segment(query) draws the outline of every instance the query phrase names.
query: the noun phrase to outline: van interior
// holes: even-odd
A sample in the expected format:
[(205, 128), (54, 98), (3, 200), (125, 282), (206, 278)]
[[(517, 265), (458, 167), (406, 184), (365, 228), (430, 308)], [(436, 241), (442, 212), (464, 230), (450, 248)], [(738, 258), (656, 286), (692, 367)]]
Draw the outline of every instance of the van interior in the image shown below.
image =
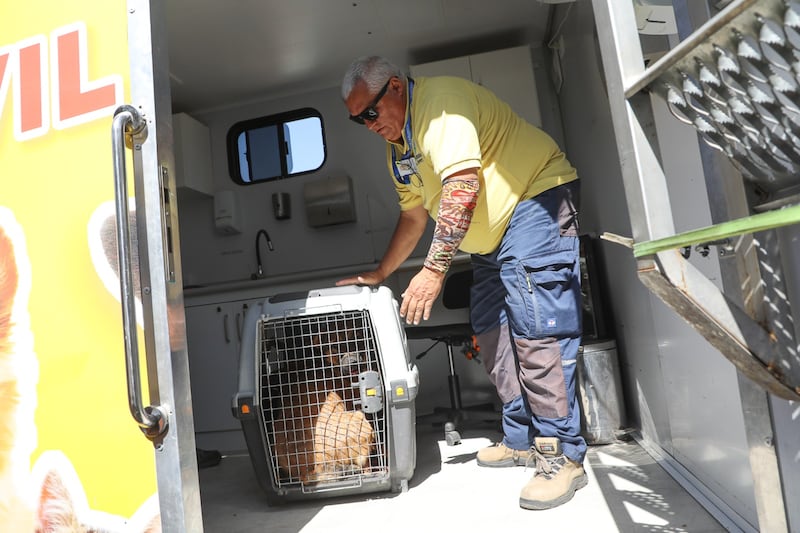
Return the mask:
[[(758, 531), (758, 493), (737, 371), (719, 352), (639, 281), (632, 249), (599, 237), (603, 234), (632, 237), (633, 232), (610, 102), (609, 81), (601, 49), (613, 29), (597, 25), (593, 3), (586, 0), (408, 0), (292, 0), (169, 0), (164, 7), (178, 204), (180, 256), (197, 449), (219, 451), (222, 461), (199, 471), (205, 531), (336, 531), (370, 526), (391, 531), (413, 529), (420, 531), (551, 527), (568, 531)], [(271, 503), (259, 487), (240, 423), (231, 413), (231, 399), (237, 391), (240, 359), (252, 348), (242, 341), (249, 306), (271, 296), (332, 287), (338, 280), (375, 267), (387, 247), (399, 210), (385, 159), (385, 143), (379, 136), (349, 120), (341, 95), (341, 80), (351, 60), (364, 55), (383, 55), (413, 76), (461, 75), (494, 89), (557, 141), (580, 176), (585, 348), (598, 347), (616, 364), (618, 379), (606, 381), (599, 398), (621, 397), (613, 442), (592, 446), (586, 461), (591, 483), (569, 503), (546, 513), (518, 509), (518, 492), (533, 470), (476, 468), (475, 451), (500, 438), (499, 419), (462, 428), (458, 445), (449, 445), (443, 427), (424, 418), (452, 405), (449, 380), (458, 375), (462, 405), (502, 407), (478, 357), (460, 342), (449, 356), (446, 343), (433, 338), (408, 338), (408, 350), (420, 373), (416, 401), (416, 471), (404, 491)], [(702, 176), (701, 149), (693, 129), (671, 117), (664, 102), (654, 102), (659, 141), (676, 225), (681, 232), (711, 224), (710, 196)], [(695, 30), (731, 2), (629, 0), (653, 14), (640, 20), (640, 44), (645, 64), (654, 63), (680, 42), (674, 20), (656, 20), (667, 8), (673, 17), (685, 14)], [(260, 170), (258, 128), (297, 121), (312, 117), (314, 149), (291, 136), (291, 160), (274, 172)], [(782, 457), (785, 494), (800, 491), (797, 404), (775, 398), (771, 404)], [(426, 255), (433, 222), (407, 262), (384, 282), (398, 299)], [(427, 326), (468, 324), (468, 301), (453, 305), (439, 298)], [(713, 279), (721, 274), (716, 254), (693, 254), (690, 260)], [(469, 255), (459, 254), (449, 276), (469, 271)], [(304, 149), (315, 150), (312, 162), (293, 171)], [(800, 528), (800, 511), (787, 509), (790, 521)]]

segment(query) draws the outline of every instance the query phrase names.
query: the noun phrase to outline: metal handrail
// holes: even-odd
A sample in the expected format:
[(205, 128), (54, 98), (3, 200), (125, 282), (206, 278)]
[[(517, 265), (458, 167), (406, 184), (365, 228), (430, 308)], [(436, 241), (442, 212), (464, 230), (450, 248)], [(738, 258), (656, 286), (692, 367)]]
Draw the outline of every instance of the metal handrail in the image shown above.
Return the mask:
[(112, 124), (112, 147), (114, 163), (115, 196), (117, 240), (123, 321), (124, 340), (129, 408), (132, 416), (146, 436), (152, 440), (166, 430), (166, 416), (163, 410), (156, 406), (143, 407), (138, 345), (135, 316), (135, 298), (132, 269), (130, 232), (125, 152), (126, 140), (132, 141), (146, 137), (146, 122), (138, 111), (132, 106), (124, 105), (116, 110)]
[(730, 237), (773, 229), (779, 227), (800, 223), (800, 204), (791, 207), (787, 207), (721, 223), (659, 239), (633, 244), (633, 255), (638, 258), (655, 254), (662, 251), (717, 241)]

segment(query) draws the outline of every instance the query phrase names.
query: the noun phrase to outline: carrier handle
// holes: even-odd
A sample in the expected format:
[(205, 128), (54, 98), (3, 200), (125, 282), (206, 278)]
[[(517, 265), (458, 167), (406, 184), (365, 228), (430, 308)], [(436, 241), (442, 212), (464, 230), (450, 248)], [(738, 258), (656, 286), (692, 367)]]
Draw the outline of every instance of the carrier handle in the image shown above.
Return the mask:
[(143, 407), (138, 345), (135, 316), (135, 297), (132, 271), (131, 248), (127, 184), (127, 176), (125, 147), (134, 148), (134, 143), (139, 144), (147, 137), (147, 122), (133, 106), (123, 105), (116, 109), (112, 124), (112, 148), (114, 164), (115, 198), (118, 260), (121, 289), (124, 340), (129, 408), (134, 419), (148, 439), (154, 440), (167, 430), (167, 417), (165, 411), (159, 406)]

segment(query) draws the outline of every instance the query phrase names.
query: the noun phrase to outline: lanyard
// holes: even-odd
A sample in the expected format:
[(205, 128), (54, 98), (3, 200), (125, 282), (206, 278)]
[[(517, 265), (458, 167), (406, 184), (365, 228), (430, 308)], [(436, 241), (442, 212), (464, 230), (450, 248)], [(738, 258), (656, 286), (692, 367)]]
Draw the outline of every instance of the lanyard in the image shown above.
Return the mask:
[(411, 124), (411, 106), (412, 102), (414, 81), (409, 76), (408, 81), (408, 117), (404, 129), (405, 137), (409, 148), (398, 159), (395, 145), (391, 143), (392, 161), (392, 167), (395, 179), (401, 184), (408, 185), (412, 174), (418, 174), (417, 164), (414, 153), (414, 143)]

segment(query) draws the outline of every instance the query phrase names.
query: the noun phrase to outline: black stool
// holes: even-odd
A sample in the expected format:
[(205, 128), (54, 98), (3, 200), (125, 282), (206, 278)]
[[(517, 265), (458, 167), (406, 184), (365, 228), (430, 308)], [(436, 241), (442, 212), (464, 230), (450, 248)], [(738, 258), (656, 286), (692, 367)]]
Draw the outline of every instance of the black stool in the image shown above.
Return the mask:
[(440, 342), (445, 344), (447, 351), (449, 369), (448, 376), (448, 384), (450, 400), (450, 408), (436, 407), (432, 415), (423, 415), (417, 419), (422, 423), (429, 422), (435, 425), (443, 423), (446, 443), (452, 446), (460, 443), (461, 439), (459, 430), (468, 426), (477, 426), (486, 427), (500, 424), (500, 412), (490, 403), (465, 407), (462, 401), (459, 377), (455, 370), (454, 351), (454, 346), (461, 346), (465, 354), (476, 349), (474, 345), (472, 328), (467, 324), (450, 324), (452, 325), (407, 327), (406, 334), (408, 339), (432, 339), (435, 343), (416, 357), (421, 358)]

